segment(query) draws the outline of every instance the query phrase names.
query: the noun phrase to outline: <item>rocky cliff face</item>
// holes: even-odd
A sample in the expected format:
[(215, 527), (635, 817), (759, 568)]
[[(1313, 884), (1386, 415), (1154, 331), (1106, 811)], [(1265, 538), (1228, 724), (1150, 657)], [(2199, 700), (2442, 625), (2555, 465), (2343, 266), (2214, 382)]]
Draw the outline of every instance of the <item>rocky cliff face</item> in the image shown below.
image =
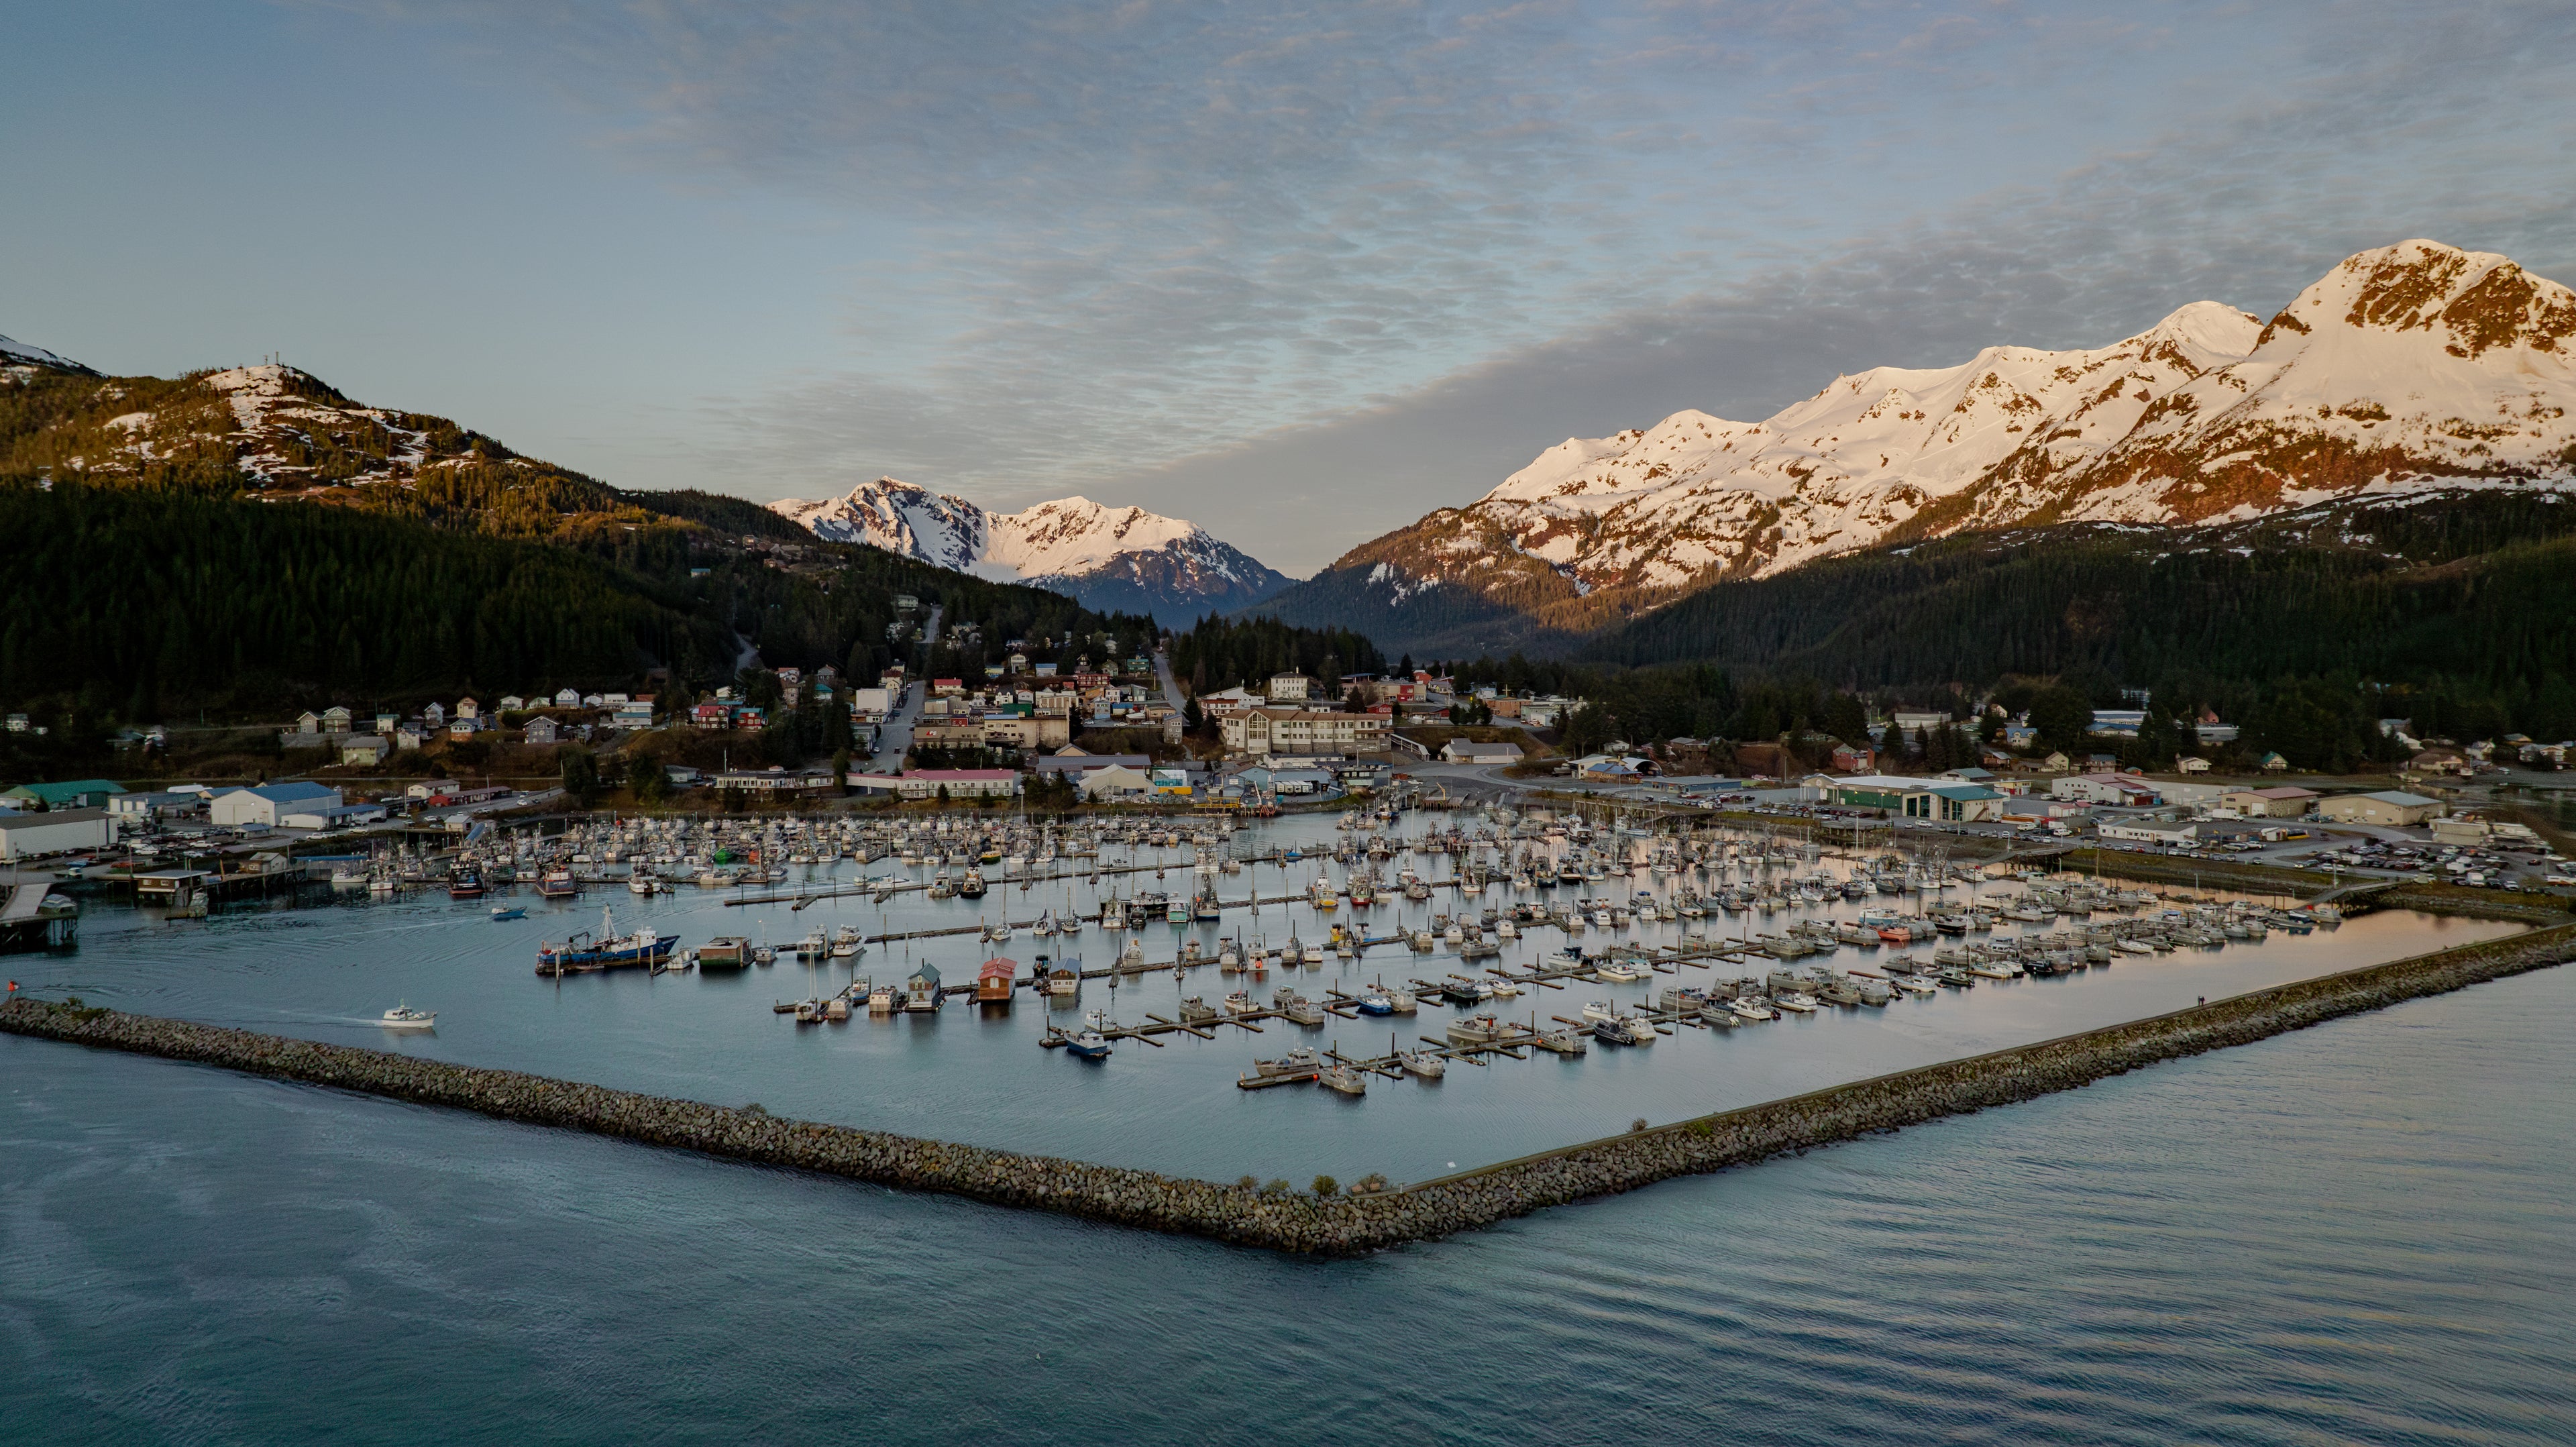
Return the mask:
[(2412, 240), (2349, 258), (2267, 321), (2210, 301), (2187, 305), (2140, 334), (2092, 351), (1992, 347), (1949, 369), (1880, 368), (1845, 378), (1760, 423), (1737, 423), (1692, 410), (1606, 439), (1568, 439), (1465, 508), (1445, 509), (1357, 549), (1271, 605), (1292, 620), (1325, 608), (1392, 647), (1514, 645), (1595, 632), (1715, 582), (1774, 574), (1814, 559), (1917, 536), (2067, 521), (2192, 523), (2246, 518), (2342, 496), (2439, 487), (2565, 485), (2576, 468), (2576, 295), (2497, 256)]
[(1015, 513), (990, 513), (973, 502), (882, 477), (838, 498), (817, 501), (781, 500), (773, 509), (826, 539), (867, 544), (1000, 581), (1028, 583), (1064, 592), (1094, 609), (1161, 613), (1175, 625), (1204, 612), (1238, 608), (1268, 597), (1289, 580), (1191, 523), (1133, 508), (1112, 508), (1078, 497), (1042, 503)]

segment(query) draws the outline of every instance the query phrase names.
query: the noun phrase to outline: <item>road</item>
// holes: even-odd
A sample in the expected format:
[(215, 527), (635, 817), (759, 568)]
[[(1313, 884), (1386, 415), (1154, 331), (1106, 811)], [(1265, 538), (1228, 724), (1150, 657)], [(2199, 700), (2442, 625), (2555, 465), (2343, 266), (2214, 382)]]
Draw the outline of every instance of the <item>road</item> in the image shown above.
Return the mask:
[[(880, 747), (866, 765), (871, 772), (893, 773), (901, 770), (929, 683), (926, 679), (907, 679), (901, 696), (896, 699), (880, 731)], [(933, 605), (924, 628), (924, 654), (936, 642), (944, 610), (943, 605)]]
[(1184, 700), (1173, 675), (1167, 653), (1158, 648), (1153, 655), (1157, 676), (1167, 704), (1176, 714), (1185, 712)]

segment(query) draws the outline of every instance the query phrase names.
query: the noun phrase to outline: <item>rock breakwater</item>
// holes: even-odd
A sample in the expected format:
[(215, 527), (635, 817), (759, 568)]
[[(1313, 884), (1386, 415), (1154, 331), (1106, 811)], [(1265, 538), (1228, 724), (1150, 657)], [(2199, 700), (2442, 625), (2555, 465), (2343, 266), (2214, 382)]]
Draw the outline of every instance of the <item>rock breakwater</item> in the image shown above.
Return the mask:
[(173, 1059), (738, 1159), (1293, 1253), (1347, 1255), (1465, 1231), (1536, 1210), (2041, 1096), (2150, 1065), (2576, 958), (2576, 925), (2565, 925), (2253, 992), (2164, 1015), (1563, 1148), (1380, 1194), (1334, 1197), (1276, 1194), (1163, 1174), (810, 1122), (531, 1075), (53, 1002), (17, 999), (0, 1008), (0, 1031)]

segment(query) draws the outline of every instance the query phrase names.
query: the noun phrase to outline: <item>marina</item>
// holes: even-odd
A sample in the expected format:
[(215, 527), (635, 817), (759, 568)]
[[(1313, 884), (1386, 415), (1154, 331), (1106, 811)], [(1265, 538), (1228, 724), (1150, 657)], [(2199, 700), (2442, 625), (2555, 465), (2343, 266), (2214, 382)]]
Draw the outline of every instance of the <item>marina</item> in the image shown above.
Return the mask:
[[(91, 898), (78, 953), (48, 957), (33, 985), (86, 998), (318, 1039), (388, 1039), (371, 1021), (399, 1000), (437, 1014), (436, 1026), (392, 1039), (401, 1051), (917, 1134), (1210, 1176), (1420, 1175), (1735, 1104), (2148, 1014), (2196, 999), (2509, 931), (2513, 926), (2387, 910), (2335, 922), (2288, 902), (2005, 874), (1794, 836), (1458, 810), (1343, 817), (1040, 824), (977, 815), (829, 821), (844, 850), (767, 818), (722, 842), (621, 821), (610, 861), (611, 830), (492, 832), (478, 852), (485, 897), (455, 901), (440, 887), (325, 889), (306, 907), (232, 905), (200, 920)], [(740, 880), (543, 896), (536, 882), (561, 875), (679, 880), (756, 862), (711, 857), (738, 845), (795, 898), (735, 905)], [(532, 975), (542, 945), (565, 946), (628, 938), (621, 965)], [(1313, 1050), (1313, 1074), (1272, 1086), (1253, 1064)], [(984, 902), (937, 890), (972, 866), (990, 875)], [(1490, 1016), (1484, 1039), (1458, 1039), (1452, 1025)]]

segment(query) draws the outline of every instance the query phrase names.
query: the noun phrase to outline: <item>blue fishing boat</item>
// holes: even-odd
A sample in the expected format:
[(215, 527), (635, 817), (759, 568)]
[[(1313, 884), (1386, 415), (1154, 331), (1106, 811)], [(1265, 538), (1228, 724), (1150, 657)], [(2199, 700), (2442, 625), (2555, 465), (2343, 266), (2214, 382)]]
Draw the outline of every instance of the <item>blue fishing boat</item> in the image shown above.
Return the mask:
[(600, 933), (577, 932), (565, 944), (545, 943), (538, 953), (536, 972), (541, 975), (559, 976), (565, 973), (595, 971), (621, 967), (647, 967), (665, 963), (677, 945), (677, 936), (664, 936), (649, 927), (622, 936), (615, 933), (610, 912), (604, 909)]
[(522, 919), (526, 916), (524, 907), (514, 906), (495, 906), (490, 911), (490, 917), (494, 922)]

